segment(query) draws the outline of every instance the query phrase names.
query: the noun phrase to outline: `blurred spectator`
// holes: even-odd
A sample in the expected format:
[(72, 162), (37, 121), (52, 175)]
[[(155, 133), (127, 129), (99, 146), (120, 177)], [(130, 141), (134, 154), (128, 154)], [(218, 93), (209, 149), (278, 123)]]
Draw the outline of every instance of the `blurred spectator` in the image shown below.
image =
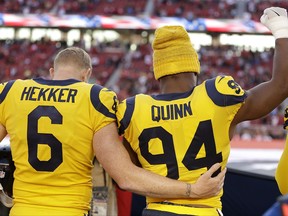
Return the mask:
[[(138, 93), (154, 93), (158, 91), (158, 85), (153, 76), (151, 65), (152, 64), (151, 47), (146, 44), (139, 44), (135, 51), (127, 50), (127, 45), (119, 41), (111, 43), (104, 42), (93, 44), (90, 50), (88, 51), (92, 58), (93, 66), (93, 73), (90, 81), (104, 85), (110, 78), (115, 71), (120, 69), (120, 78), (118, 82), (113, 85), (113, 89), (119, 94), (119, 99), (123, 99)], [(271, 75), (270, 71), (272, 63), (273, 49), (268, 49), (262, 52), (247, 50), (229, 45), (223, 46), (202, 46), (199, 51), (199, 56), (202, 62), (201, 73), (199, 77), (199, 84), (205, 79), (220, 74), (229, 74), (233, 76), (238, 83), (246, 89), (259, 83), (269, 79)], [(2, 82), (12, 79), (37, 77), (41, 76), (45, 77), (49, 76), (48, 71), (52, 63), (48, 56), (51, 56), (59, 50), (67, 46), (65, 43), (54, 42), (47, 39), (43, 39), (33, 42), (26, 40), (10, 40), (0, 41), (0, 78)], [(281, 106), (272, 112), (266, 117), (259, 120), (250, 122), (252, 127), (244, 127), (239, 129), (239, 133), (243, 139), (258, 139), (266, 140), (284, 138), (282, 127), (283, 122), (282, 117), (283, 109)], [(263, 125), (271, 125), (271, 127), (260, 127)], [(79, 46), (84, 46), (81, 42)], [(248, 129), (254, 127), (254, 130)], [(119, 64), (123, 61), (124, 64)]]
[[(152, 8), (153, 10), (151, 16), (169, 17), (173, 16), (191, 19), (191, 12), (194, 17), (201, 18), (230, 19), (241, 18), (259, 21), (259, 16), (265, 8), (271, 5), (286, 8), (288, 7), (288, 2), (285, 0), (245, 0), (241, 1), (231, 0), (157, 0), (153, 2)], [(133, 16), (142, 15), (145, 11), (146, 6), (149, 1), (145, 0), (129, 1), (131, 0), (121, 0), (116, 1), (112, 0), (81, 0), (77, 1), (69, 0), (51, 0), (47, 1), (43, 0), (35, 1), (37, 0), (0, 0), (0, 12), (5, 13), (17, 13), (24, 14), (33, 13), (37, 14), (52, 13), (60, 15), (67, 14), (101, 15), (128, 15)]]

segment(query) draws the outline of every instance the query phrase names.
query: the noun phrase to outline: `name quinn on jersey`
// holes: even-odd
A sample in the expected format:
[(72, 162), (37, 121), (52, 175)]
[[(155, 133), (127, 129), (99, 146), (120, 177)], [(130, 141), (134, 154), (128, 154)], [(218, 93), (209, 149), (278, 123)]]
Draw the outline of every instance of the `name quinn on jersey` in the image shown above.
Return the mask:
[(161, 120), (174, 120), (176, 119), (185, 117), (189, 115), (191, 116), (192, 114), (192, 110), (190, 105), (191, 103), (191, 101), (189, 101), (189, 102), (181, 104), (171, 104), (163, 106), (154, 106), (156, 105), (151, 106), (151, 119), (158, 122)]

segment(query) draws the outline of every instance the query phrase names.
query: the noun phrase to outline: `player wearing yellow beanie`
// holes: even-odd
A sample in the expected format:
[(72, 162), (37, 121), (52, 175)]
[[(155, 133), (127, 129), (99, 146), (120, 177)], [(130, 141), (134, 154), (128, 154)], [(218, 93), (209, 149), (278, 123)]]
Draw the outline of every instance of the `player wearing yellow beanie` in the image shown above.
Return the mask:
[(155, 37), (152, 46), (154, 52), (153, 57), (154, 76), (157, 80), (164, 76), (171, 75), (179, 73), (188, 72), (193, 72), (200, 73), (200, 64), (197, 53), (193, 47), (189, 36), (186, 30), (181, 26), (165, 26), (158, 28), (155, 32)]
[[(288, 22), (286, 9), (280, 8), (268, 8), (264, 12), (261, 22), (270, 29), (275, 38), (275, 50), (272, 74), (273, 79), (254, 87), (246, 92), (234, 81), (233, 77), (220, 75), (197, 84), (197, 77), (200, 72), (200, 65), (197, 54), (193, 47), (187, 32), (182, 26), (166, 26), (158, 28), (155, 32), (155, 38), (152, 45), (154, 51), (153, 62), (155, 79), (159, 80), (159, 94), (138, 94), (123, 101), (119, 105), (116, 113), (119, 132), (123, 137), (124, 142), (134, 162), (149, 171), (174, 179), (182, 180), (190, 184), (197, 182), (215, 166), (219, 166), (218, 170), (212, 174), (214, 180), (222, 182), (220, 186), (220, 192), (201, 198), (192, 199), (188, 198), (196, 189), (187, 189), (187, 198), (182, 199), (164, 198), (157, 198), (152, 195), (146, 196), (146, 206), (141, 216), (164, 216), (179, 215), (217, 216), (221, 215), (223, 191), (221, 187), (224, 183), (223, 177), (225, 173), (230, 151), (230, 142), (237, 126), (241, 122), (260, 118), (266, 115), (274, 109), (288, 97), (288, 78), (287, 74), (288, 68)], [(280, 169), (280, 173), (284, 180), (279, 181), (279, 184), (283, 183), (283, 187), (287, 188), (287, 178)], [(287, 163), (286, 158), (283, 162), (284, 169)], [(207, 191), (211, 191), (209, 187), (206, 187)], [(210, 177), (206, 183), (212, 179)]]

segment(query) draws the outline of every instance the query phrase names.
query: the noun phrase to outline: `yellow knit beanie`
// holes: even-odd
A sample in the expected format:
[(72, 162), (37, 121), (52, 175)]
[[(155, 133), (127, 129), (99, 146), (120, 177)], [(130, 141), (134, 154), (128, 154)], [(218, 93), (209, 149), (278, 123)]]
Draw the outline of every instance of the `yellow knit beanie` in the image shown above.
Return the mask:
[(158, 28), (155, 32), (155, 37), (152, 46), (154, 52), (153, 55), (153, 59), (154, 75), (157, 80), (163, 76), (175, 74), (185, 72), (195, 72), (200, 73), (200, 64), (197, 53), (193, 47), (188, 34), (186, 30), (181, 26), (165, 26)]

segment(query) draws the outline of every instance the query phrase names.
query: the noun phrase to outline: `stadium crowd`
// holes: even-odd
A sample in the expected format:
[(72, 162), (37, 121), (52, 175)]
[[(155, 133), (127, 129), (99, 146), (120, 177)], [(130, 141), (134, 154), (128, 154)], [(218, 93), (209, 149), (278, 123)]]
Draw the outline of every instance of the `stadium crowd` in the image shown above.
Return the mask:
[[(171, 17), (183, 17), (190, 20), (196, 18), (208, 18), (223, 19), (246, 18), (258, 21), (259, 19), (258, 14), (261, 14), (264, 9), (273, 3), (274, 6), (288, 8), (288, 2), (284, 0), (246, 0), (242, 1), (230, 0), (147, 0), (139, 0), (135, 1), (125, 0), (82, 0), (78, 1), (68, 0), (52, 0), (48, 1), (42, 0), (38, 1), (34, 0), (0, 0), (0, 13), (18, 13), (22, 14), (37, 13), (35, 14), (50, 13), (60, 15), (66, 14), (103, 15), (119, 15), (138, 16), (145, 14), (151, 16), (158, 16), (162, 17), (166, 16)], [(205, 6), (209, 3), (209, 7)]]
[[(139, 44), (136, 50), (131, 50), (129, 45), (117, 41), (113, 42), (105, 42), (92, 45), (89, 51), (92, 59), (93, 71), (90, 82), (106, 85), (108, 81), (113, 80), (113, 84), (109, 86), (118, 93), (119, 99), (123, 99), (138, 93), (152, 93), (158, 91), (158, 86), (153, 77), (152, 68), (152, 53), (151, 46), (146, 44)], [(245, 89), (247, 89), (269, 79), (271, 75), (271, 69), (273, 57), (273, 49), (267, 49), (261, 52), (257, 51), (247, 50), (237, 46), (225, 45), (226, 46), (202, 46), (199, 51), (199, 55), (202, 67), (199, 79), (199, 83), (208, 78), (213, 77), (217, 74), (231, 75)], [(4, 82), (11, 79), (38, 77), (49, 77), (48, 71), (52, 63), (52, 57), (61, 49), (68, 46), (65, 42), (57, 42), (47, 39), (43, 39), (38, 41), (20, 40), (8, 40), (0, 41), (0, 81)], [(239, 127), (239, 134), (243, 136), (243, 139), (250, 139), (255, 138), (268, 140), (275, 138), (284, 138), (282, 127), (283, 123), (282, 119), (283, 107), (281, 106), (269, 115), (259, 120), (245, 123), (243, 127)], [(75, 45), (83, 47), (82, 42), (75, 42)], [(113, 78), (114, 74), (118, 74), (118, 79)], [(262, 125), (271, 125), (265, 127)]]
[[(231, 18), (247, 18), (253, 20), (259, 20), (259, 14), (273, 2), (273, 6), (288, 7), (288, 2), (283, 0), (275, 0), (271, 1), (265, 0), (238, 1), (234, 0), (162, 0), (149, 1), (143, 0), (136, 1), (122, 0), (83, 0), (79, 1), (65, 0), (40, 1), (32, 0), (0, 0), (0, 13), (7, 13), (24, 14), (33, 13), (37, 14), (48, 13), (60, 15), (64, 14), (103, 15), (129, 15), (134, 16), (146, 14), (150, 16), (164, 16), (183, 17), (190, 20), (199, 17), (223, 19)], [(138, 93), (152, 93), (158, 91), (158, 85), (153, 77), (152, 68), (152, 51), (150, 45), (144, 44), (138, 44), (135, 50), (130, 50), (130, 45), (117, 40), (113, 42), (93, 43), (88, 51), (91, 56), (94, 72), (90, 81), (103, 85), (112, 80), (113, 85), (109, 84), (118, 94), (119, 98), (123, 99)], [(269, 79), (271, 75), (273, 49), (267, 49), (263, 51), (248, 50), (238, 46), (224, 45), (214, 45), (212, 46), (202, 46), (199, 50), (199, 57), (202, 64), (199, 83), (208, 78), (220, 74), (232, 75), (243, 88), (247, 89)], [(22, 40), (0, 40), (0, 81), (3, 82), (11, 79), (37, 77), (48, 77), (48, 70), (52, 63), (52, 56), (68, 44), (64, 41), (54, 41), (44, 38), (38, 41)], [(256, 121), (247, 122), (239, 127), (239, 135), (244, 139), (255, 139), (269, 140), (275, 138), (283, 138), (285, 135), (282, 129), (283, 119), (282, 121), (283, 107), (281, 106), (266, 117)], [(84, 47), (83, 41), (74, 42), (74, 46)], [(209, 3), (210, 7), (204, 7)], [(119, 75), (115, 80), (115, 74)]]

